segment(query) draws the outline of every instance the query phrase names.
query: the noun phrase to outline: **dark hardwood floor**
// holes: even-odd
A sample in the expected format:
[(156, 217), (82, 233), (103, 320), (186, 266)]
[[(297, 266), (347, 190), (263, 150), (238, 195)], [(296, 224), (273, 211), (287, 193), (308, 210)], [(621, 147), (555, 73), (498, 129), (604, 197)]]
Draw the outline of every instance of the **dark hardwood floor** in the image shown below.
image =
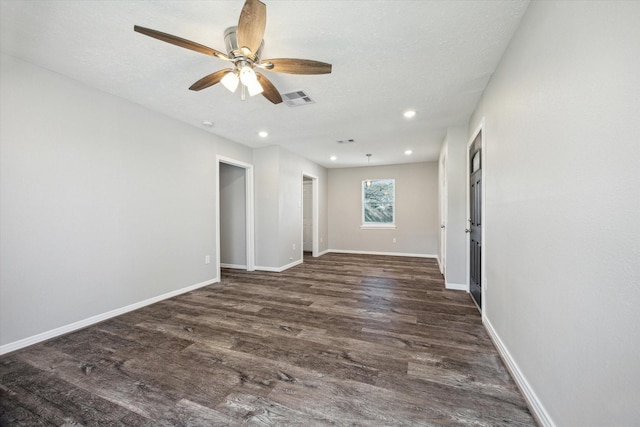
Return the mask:
[(57, 425), (208, 426), (237, 425), (333, 425), (380, 426), (413, 425), (531, 426), (536, 425), (519, 391), (506, 370), (481, 323), (479, 314), (467, 293), (446, 290), (435, 260), (416, 258), (327, 254), (281, 273), (223, 270), (222, 282), (150, 306), (0, 358), (0, 425)]

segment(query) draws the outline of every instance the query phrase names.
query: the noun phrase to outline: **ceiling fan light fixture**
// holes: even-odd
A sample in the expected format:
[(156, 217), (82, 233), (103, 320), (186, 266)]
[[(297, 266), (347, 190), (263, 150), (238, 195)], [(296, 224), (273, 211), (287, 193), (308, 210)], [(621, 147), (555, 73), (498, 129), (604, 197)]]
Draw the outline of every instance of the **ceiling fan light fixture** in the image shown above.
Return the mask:
[(264, 90), (263, 88), (257, 80), (256, 80), (252, 82), (251, 82), (247, 85), (246, 85), (250, 96), (255, 96), (253, 95), (261, 94)]
[(221, 80), (221, 82), (224, 86), (226, 88), (231, 92), (233, 93), (236, 91), (239, 84), (240, 80), (235, 71), (229, 71)]
[(261, 94), (264, 90), (262, 86), (258, 81), (257, 76), (255, 72), (250, 65), (243, 65), (240, 69), (239, 73), (240, 77), (239, 78), (243, 85), (247, 87), (250, 96)]
[(256, 82), (257, 82), (257, 77), (254, 71), (251, 67), (247, 65), (243, 65), (240, 69), (240, 80), (244, 85), (248, 87), (251, 83)]

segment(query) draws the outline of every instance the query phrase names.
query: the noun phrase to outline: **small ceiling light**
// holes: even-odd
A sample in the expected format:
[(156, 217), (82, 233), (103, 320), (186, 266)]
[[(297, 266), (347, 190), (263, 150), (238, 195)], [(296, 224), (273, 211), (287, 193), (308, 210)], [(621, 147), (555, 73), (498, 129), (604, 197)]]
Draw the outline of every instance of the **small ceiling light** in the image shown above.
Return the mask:
[(337, 159), (338, 158), (334, 155), (335, 156), (331, 156), (330, 159), (332, 161), (336, 161)]
[(240, 79), (239, 78), (235, 71), (229, 71), (221, 80), (221, 82), (224, 86), (226, 88), (231, 92), (235, 92), (239, 84)]
[[(370, 159), (372, 155), (373, 154), (368, 153), (367, 155), (366, 153), (367, 159), (367, 166), (370, 166)], [(371, 186), (372, 179), (368, 178), (364, 181), (366, 181), (366, 186), (369, 187)]]
[(265, 138), (269, 135), (267, 131), (260, 131), (258, 134), (260, 137)]
[(210, 121), (206, 120), (202, 122), (202, 125), (206, 127), (213, 127), (214, 125), (214, 123)]
[(408, 110), (403, 113), (403, 114), (405, 118), (412, 118), (416, 115), (416, 111), (412, 110)]
[(411, 150), (405, 150), (404, 154), (406, 155), (410, 155), (414, 152)]

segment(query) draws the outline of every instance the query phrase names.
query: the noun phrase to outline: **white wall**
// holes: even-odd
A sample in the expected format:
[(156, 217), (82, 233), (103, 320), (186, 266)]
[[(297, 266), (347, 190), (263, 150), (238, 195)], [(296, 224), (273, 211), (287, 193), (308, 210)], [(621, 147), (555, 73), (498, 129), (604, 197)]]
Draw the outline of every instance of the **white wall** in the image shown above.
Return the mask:
[(486, 120), (485, 183), (486, 195), (486, 291), (483, 298), (489, 328), (497, 334), (539, 406), (547, 422), (562, 426), (640, 426), (640, 311), (637, 306), (640, 299), (640, 94), (640, 2), (532, 2), (469, 124), (475, 130), (483, 116)]
[(283, 149), (280, 149), (280, 169), (279, 182), (280, 184), (278, 201), (279, 205), (279, 234), (281, 241), (279, 248), (279, 265), (284, 266), (296, 262), (302, 261), (302, 249), (299, 244), (302, 240), (302, 207), (301, 202), (303, 177), (302, 172), (302, 168), (298, 162), (301, 158)]
[(251, 150), (91, 88), (59, 75), (2, 54), (0, 58), (0, 341), (0, 352), (9, 350), (24, 341), (57, 329), (164, 295), (217, 280), (215, 262), (205, 266), (205, 254), (215, 260), (215, 222), (216, 154), (251, 160)]
[[(400, 165), (329, 169), (329, 250), (408, 254), (436, 257), (439, 249), (438, 196), (438, 162), (427, 162)], [(396, 229), (361, 229), (362, 217), (362, 180), (395, 178), (396, 192)]]
[(219, 174), (220, 196), (220, 263), (230, 267), (247, 267), (246, 238), (246, 190), (245, 169), (240, 167), (220, 162)]
[(280, 266), (277, 252), (274, 248), (280, 248), (279, 227), (279, 210), (278, 197), (280, 189), (279, 182), (279, 147), (272, 146), (254, 150), (253, 160), (254, 166), (255, 206), (255, 256), (256, 268), (267, 267), (275, 268)]
[(255, 182), (256, 188), (256, 269), (274, 270), (279, 271), (302, 261), (302, 195), (303, 173), (318, 177), (319, 219), (318, 223), (319, 249), (321, 253), (328, 249), (328, 228), (327, 211), (328, 199), (327, 172), (325, 168), (276, 146), (254, 149)]
[(445, 283), (448, 288), (459, 289), (468, 289), (467, 264), (467, 235), (464, 230), (468, 227), (467, 214), (467, 194), (466, 189), (468, 181), (466, 177), (467, 160), (467, 127), (452, 127), (449, 128), (441, 149), (441, 160), (444, 156), (446, 163), (445, 173), (446, 185), (446, 218), (441, 222), (445, 224), (444, 235), (446, 242), (446, 251), (445, 256), (446, 262)]

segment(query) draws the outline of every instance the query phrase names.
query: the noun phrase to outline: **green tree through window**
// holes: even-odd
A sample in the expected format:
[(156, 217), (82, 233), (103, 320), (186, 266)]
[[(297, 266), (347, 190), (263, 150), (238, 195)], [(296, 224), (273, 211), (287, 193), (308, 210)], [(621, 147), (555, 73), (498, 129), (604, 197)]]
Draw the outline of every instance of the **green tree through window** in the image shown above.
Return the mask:
[(390, 225), (394, 224), (395, 181), (392, 179), (377, 179), (373, 180), (367, 180), (362, 182), (363, 205), (363, 225)]

